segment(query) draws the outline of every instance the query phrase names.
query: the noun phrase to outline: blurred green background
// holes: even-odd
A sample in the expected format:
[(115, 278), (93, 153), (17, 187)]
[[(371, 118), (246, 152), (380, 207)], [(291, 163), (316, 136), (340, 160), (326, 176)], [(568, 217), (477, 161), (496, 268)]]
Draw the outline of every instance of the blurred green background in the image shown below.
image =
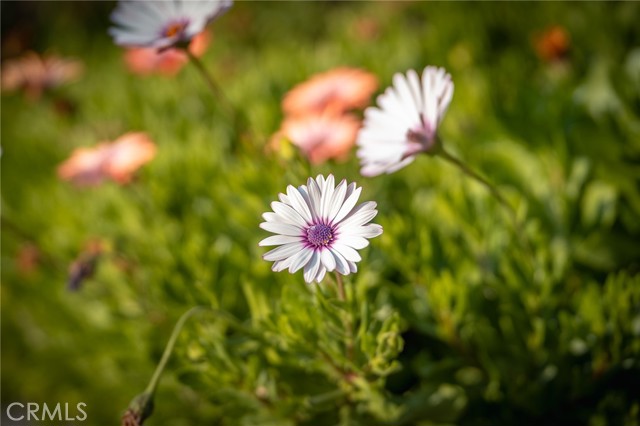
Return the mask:
[[(389, 425), (639, 425), (640, 393), (640, 4), (635, 2), (454, 3), (425, 2), (238, 2), (212, 26), (213, 41), (203, 60), (252, 129), (240, 135), (220, 111), (194, 67), (186, 66), (175, 78), (134, 76), (125, 69), (122, 53), (106, 34), (113, 2), (2, 2), (2, 60), (29, 50), (79, 58), (85, 63), (84, 77), (33, 103), (16, 94), (2, 96), (2, 408), (12, 402), (87, 403), (88, 425), (116, 424), (131, 398), (145, 388), (178, 316), (194, 305), (208, 305), (232, 313), (245, 329), (203, 314), (188, 324), (162, 382), (149, 425)], [(450, 149), (499, 186), (521, 216), (533, 253), (526, 252), (501, 206), (482, 188), (445, 162), (425, 156), (396, 174), (369, 179), (359, 176), (357, 159), (311, 167), (301, 156), (265, 155), (264, 147), (283, 119), (279, 103), (286, 92), (315, 73), (341, 66), (359, 67), (378, 75), (381, 94), (395, 73), (430, 65), (444, 66), (452, 75), (456, 92), (439, 134)], [(364, 251), (359, 273), (346, 280), (351, 300), (344, 307), (309, 291), (300, 274), (273, 273), (256, 243), (267, 235), (257, 226), (277, 194), (321, 172), (363, 185), (363, 200), (377, 200), (383, 234)], [(147, 131), (158, 145), (158, 155), (131, 184), (79, 189), (56, 178), (56, 167), (77, 147), (114, 139), (128, 131)], [(107, 249), (78, 291), (67, 290), (68, 266), (97, 238)], [(356, 381), (343, 374), (341, 316), (344, 311), (353, 316), (357, 332)], [(566, 52), (548, 61), (536, 54), (536, 41), (549, 27), (558, 25), (570, 36)]]

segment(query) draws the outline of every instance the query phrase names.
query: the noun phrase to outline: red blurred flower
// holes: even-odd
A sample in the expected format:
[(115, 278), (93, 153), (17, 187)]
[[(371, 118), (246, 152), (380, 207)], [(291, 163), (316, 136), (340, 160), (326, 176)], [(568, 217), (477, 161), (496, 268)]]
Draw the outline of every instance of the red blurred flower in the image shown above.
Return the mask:
[(566, 30), (560, 26), (556, 25), (548, 28), (543, 32), (536, 36), (534, 42), (534, 46), (537, 54), (543, 61), (550, 62), (560, 60), (565, 58), (570, 48), (570, 39)]
[(111, 179), (121, 184), (129, 182), (135, 171), (152, 159), (156, 153), (156, 147), (146, 133), (138, 132), (131, 132), (122, 136), (113, 142), (103, 142), (91, 148), (79, 148), (73, 151), (70, 157), (57, 168), (59, 177), (80, 186), (86, 186), (97, 185), (107, 179)]
[(361, 108), (367, 105), (371, 96), (376, 89), (378, 84), (377, 78), (372, 74), (359, 69), (342, 67), (312, 76), (309, 80), (298, 85), (288, 92), (283, 101), (282, 105), (284, 112), (288, 115), (303, 115), (311, 113), (321, 113), (328, 110), (338, 114), (354, 108)]
[(345, 160), (349, 152), (354, 145), (357, 133), (360, 127), (360, 121), (350, 114), (340, 115), (325, 114), (318, 115), (318, 114), (287, 118), (282, 124), (280, 135), (284, 136), (300, 149), (312, 164), (318, 164), (331, 159)]
[(83, 65), (79, 60), (71, 59), (64, 59), (52, 54), (44, 56), (40, 56), (34, 52), (27, 52), (21, 57), (5, 61), (2, 66), (1, 75), (1, 80), (2, 90), (10, 92), (23, 90), (27, 98), (35, 100), (39, 98), (45, 90), (56, 87), (63, 84), (77, 79), (82, 73), (84, 69)]
[[(142, 75), (159, 74), (169, 76), (176, 75), (188, 61), (188, 56), (184, 51), (174, 48), (170, 48), (163, 50), (156, 48), (130, 48), (124, 53), (124, 58), (128, 68), (133, 73)], [(208, 47), (211, 39), (210, 31), (203, 31), (194, 37), (191, 41), (188, 47), (191, 53), (198, 57), (203, 55)]]

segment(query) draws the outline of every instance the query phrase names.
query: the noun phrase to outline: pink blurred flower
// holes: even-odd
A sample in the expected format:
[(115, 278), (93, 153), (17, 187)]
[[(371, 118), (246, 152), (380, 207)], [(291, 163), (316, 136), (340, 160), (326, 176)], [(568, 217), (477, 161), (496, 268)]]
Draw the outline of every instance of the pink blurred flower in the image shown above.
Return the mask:
[[(156, 48), (130, 48), (124, 53), (124, 58), (128, 68), (133, 73), (142, 75), (159, 74), (170, 76), (176, 75), (188, 61), (186, 53), (179, 49), (174, 48), (170, 48), (160, 51)], [(196, 57), (202, 56), (205, 52), (209, 45), (211, 37), (209, 31), (203, 31), (194, 37), (191, 41), (188, 48)]]
[(329, 110), (337, 114), (356, 108), (361, 108), (367, 105), (371, 96), (378, 86), (377, 78), (372, 74), (356, 68), (341, 67), (313, 76), (308, 80), (294, 87), (285, 97), (282, 104), (284, 112), (288, 115), (303, 115), (311, 113), (320, 113)]
[(83, 65), (79, 60), (71, 59), (64, 59), (52, 54), (44, 56), (40, 56), (34, 52), (27, 52), (21, 57), (5, 61), (2, 66), (1, 75), (1, 82), (2, 90), (7, 92), (18, 91), (24, 91), (26, 97), (33, 100), (37, 100), (45, 90), (53, 88), (63, 84), (77, 79), (82, 73), (84, 69)]
[(61, 179), (69, 181), (79, 186), (87, 186), (98, 185), (108, 178), (122, 184), (129, 182), (137, 169), (153, 159), (156, 153), (156, 147), (147, 134), (140, 132), (129, 132), (112, 142), (103, 142), (91, 148), (82, 147), (74, 150), (69, 158), (58, 167), (58, 174)]
[(312, 164), (319, 164), (331, 159), (345, 160), (355, 143), (357, 133), (360, 127), (360, 121), (350, 114), (336, 115), (326, 113), (321, 115), (308, 115), (300, 117), (289, 117), (283, 123), (279, 135), (286, 138), (299, 148)]

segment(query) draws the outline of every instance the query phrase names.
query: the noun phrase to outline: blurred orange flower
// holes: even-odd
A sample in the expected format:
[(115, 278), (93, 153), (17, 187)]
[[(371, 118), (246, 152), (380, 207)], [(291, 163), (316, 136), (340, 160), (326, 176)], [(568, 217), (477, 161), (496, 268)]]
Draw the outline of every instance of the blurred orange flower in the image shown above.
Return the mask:
[(42, 94), (46, 90), (77, 79), (81, 75), (84, 70), (84, 66), (79, 60), (71, 59), (64, 59), (55, 55), (40, 56), (34, 52), (27, 52), (21, 57), (5, 61), (2, 66), (1, 75), (1, 82), (2, 90), (9, 92), (22, 90), (27, 98), (37, 100)]
[(566, 30), (560, 26), (556, 25), (548, 28), (540, 34), (535, 37), (534, 46), (537, 54), (543, 61), (550, 62), (560, 60), (566, 57), (570, 47), (570, 39)]
[[(130, 48), (124, 53), (124, 58), (128, 68), (133, 73), (141, 75), (159, 74), (169, 76), (173, 76), (177, 74), (188, 61), (188, 56), (184, 51), (174, 48), (170, 48), (163, 50), (156, 48)], [(188, 47), (191, 53), (198, 57), (203, 55), (208, 47), (211, 39), (210, 31), (203, 31), (194, 37), (191, 41)]]
[(288, 92), (283, 101), (282, 105), (284, 112), (288, 115), (303, 115), (311, 113), (321, 113), (325, 111), (329, 111), (339, 114), (354, 108), (361, 108), (367, 105), (371, 96), (378, 86), (377, 78), (372, 74), (356, 68), (341, 67), (313, 76), (308, 80), (298, 85)]
[(99, 184), (109, 178), (121, 184), (129, 182), (137, 169), (153, 159), (156, 153), (156, 147), (147, 134), (140, 132), (129, 132), (112, 142), (103, 142), (91, 148), (78, 148), (72, 152), (71, 156), (58, 167), (58, 174), (61, 179), (69, 181), (80, 186), (90, 186)]
[(333, 158), (340, 160), (346, 159), (350, 150), (354, 145), (356, 136), (360, 126), (360, 121), (350, 114), (340, 115), (328, 114), (316, 114), (299, 117), (290, 117), (283, 121), (279, 136), (286, 138), (299, 148), (312, 164), (318, 164)]

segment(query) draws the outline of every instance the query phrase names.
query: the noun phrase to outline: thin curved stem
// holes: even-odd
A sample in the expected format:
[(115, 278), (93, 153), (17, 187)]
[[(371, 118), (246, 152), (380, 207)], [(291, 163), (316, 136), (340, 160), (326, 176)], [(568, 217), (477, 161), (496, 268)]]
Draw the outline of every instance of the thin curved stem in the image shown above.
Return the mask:
[(498, 200), (509, 213), (515, 223), (517, 223), (517, 215), (515, 210), (506, 200), (499, 190), (487, 180), (470, 168), (467, 165), (457, 158), (449, 153), (442, 145), (437, 153), (444, 159), (459, 168), (459, 169), (482, 185)]
[(229, 313), (204, 306), (197, 306), (190, 309), (180, 317), (173, 330), (160, 361), (157, 366), (151, 379), (144, 392), (138, 395), (131, 401), (127, 410), (122, 418), (122, 425), (142, 425), (145, 419), (149, 417), (153, 411), (154, 401), (154, 395), (158, 385), (161, 376), (173, 351), (179, 335), (188, 319), (200, 312), (207, 312), (223, 318), (232, 326), (263, 342), (264, 338), (241, 324)]
[(188, 319), (197, 313), (207, 309), (207, 307), (197, 306), (190, 309), (182, 315), (174, 327), (172, 333), (163, 353), (162, 357), (156, 368), (152, 377), (145, 391), (148, 395), (153, 395), (156, 389), (160, 378), (173, 351), (179, 335)]
[(226, 312), (214, 309), (204, 306), (197, 306), (190, 309), (182, 315), (174, 327), (172, 333), (154, 373), (144, 393), (154, 393), (160, 378), (172, 353), (178, 337), (188, 319), (200, 312), (206, 312), (224, 318), (230, 325), (239, 330), (261, 340), (261, 336), (257, 336), (253, 331), (248, 329), (241, 324), (232, 316)]
[(505, 209), (508, 213), (516, 232), (529, 255), (533, 260), (533, 253), (531, 245), (526, 235), (523, 231), (520, 221), (518, 220), (517, 213), (514, 207), (510, 205), (500, 191), (490, 182), (472, 169), (459, 159), (448, 152), (440, 142), (437, 150), (435, 153), (445, 160), (454, 165), (467, 175), (486, 188), (491, 194)]
[(213, 95), (217, 99), (227, 115), (231, 118), (235, 120), (235, 110), (233, 106), (213, 77), (207, 70), (201, 60), (197, 57), (187, 48), (183, 50), (185, 51), (189, 59), (194, 65), (202, 76)]

